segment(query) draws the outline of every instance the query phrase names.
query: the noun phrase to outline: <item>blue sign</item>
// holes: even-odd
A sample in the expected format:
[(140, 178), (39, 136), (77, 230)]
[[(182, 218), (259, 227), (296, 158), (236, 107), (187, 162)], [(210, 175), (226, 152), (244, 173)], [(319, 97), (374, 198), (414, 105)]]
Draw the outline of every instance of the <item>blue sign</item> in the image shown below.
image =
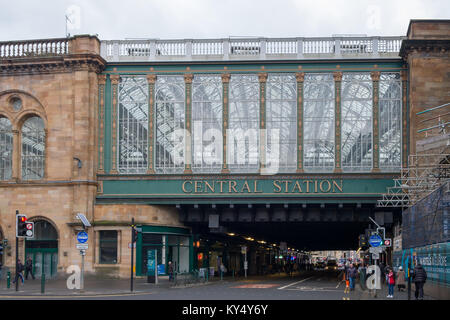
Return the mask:
[(88, 240), (88, 234), (84, 231), (82, 231), (77, 234), (77, 241), (80, 243), (86, 243)]
[(161, 264), (157, 266), (157, 269), (158, 275), (162, 275), (165, 274), (165, 265), (163, 264)]
[(383, 239), (378, 235), (372, 235), (369, 239), (369, 244), (373, 247), (378, 247), (382, 245), (383, 243)]

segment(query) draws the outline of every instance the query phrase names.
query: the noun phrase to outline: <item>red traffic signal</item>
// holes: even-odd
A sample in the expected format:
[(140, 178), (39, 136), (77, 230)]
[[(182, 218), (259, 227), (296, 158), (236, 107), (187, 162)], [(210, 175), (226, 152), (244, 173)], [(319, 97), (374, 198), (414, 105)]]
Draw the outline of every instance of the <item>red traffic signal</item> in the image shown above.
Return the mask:
[(34, 222), (27, 222), (27, 217), (24, 215), (17, 215), (16, 218), (16, 236), (18, 237), (29, 238), (33, 238), (34, 236)]

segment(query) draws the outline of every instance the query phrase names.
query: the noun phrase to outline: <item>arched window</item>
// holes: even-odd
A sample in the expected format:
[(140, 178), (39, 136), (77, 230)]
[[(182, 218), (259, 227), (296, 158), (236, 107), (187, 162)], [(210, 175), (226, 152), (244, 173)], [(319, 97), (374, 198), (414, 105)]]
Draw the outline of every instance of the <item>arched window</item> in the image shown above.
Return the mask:
[(0, 117), (0, 180), (10, 180), (12, 173), (12, 161), (13, 139), (12, 126), (10, 120), (6, 118)]
[(22, 180), (35, 180), (44, 178), (45, 158), (45, 133), (43, 120), (40, 117), (34, 116), (25, 121), (23, 124), (21, 133), (22, 151), (21, 160), (22, 158)]

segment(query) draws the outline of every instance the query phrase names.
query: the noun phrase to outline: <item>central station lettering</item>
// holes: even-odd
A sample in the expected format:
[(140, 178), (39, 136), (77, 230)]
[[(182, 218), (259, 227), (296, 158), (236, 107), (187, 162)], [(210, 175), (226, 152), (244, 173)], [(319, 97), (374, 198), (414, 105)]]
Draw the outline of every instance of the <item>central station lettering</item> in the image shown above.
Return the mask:
[(196, 180), (188, 180), (183, 182), (182, 187), (183, 192), (191, 194), (204, 193), (343, 193), (343, 180), (328, 180), (306, 179), (304, 180), (276, 180), (272, 181), (270, 190), (263, 190), (263, 181), (257, 180), (250, 181), (246, 180), (241, 181), (237, 180), (216, 180), (212, 181)]

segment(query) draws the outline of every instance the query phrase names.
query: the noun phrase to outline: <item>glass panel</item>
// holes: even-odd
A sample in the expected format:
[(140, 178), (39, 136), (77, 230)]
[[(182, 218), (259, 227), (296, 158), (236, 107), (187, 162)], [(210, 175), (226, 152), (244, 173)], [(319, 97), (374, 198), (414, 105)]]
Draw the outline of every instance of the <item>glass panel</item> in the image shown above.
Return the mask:
[(382, 171), (399, 171), (401, 166), (401, 128), (402, 106), (402, 95), (400, 73), (381, 73), (379, 84), (379, 134), (380, 156), (380, 161), (379, 166)]
[(43, 253), (44, 257), (44, 272), (46, 279), (50, 278), (52, 275), (51, 269), (52, 257), (52, 253)]
[(37, 252), (35, 255), (35, 260), (33, 261), (34, 267), (34, 272), (35, 276), (40, 278), (42, 273), (42, 265), (43, 259), (42, 254), (41, 252)]
[(56, 275), (57, 273), (58, 258), (58, 254), (57, 253), (53, 253), (52, 256), (52, 276)]
[(230, 81), (229, 114), (229, 128), (227, 131), (227, 160), (231, 173), (255, 173), (259, 171), (259, 83), (257, 75), (232, 75)]
[(372, 99), (373, 87), (371, 78), (369, 73), (344, 73), (342, 83), (341, 109), (342, 113), (341, 138), (342, 144), (342, 169), (346, 172), (366, 172), (372, 170), (372, 121), (373, 103)]
[(41, 179), (44, 177), (45, 159), (45, 138), (44, 123), (42, 119), (38, 117), (31, 117), (24, 122), (22, 129), (22, 180), (30, 180)]
[(278, 168), (278, 172), (282, 173), (295, 172), (297, 164), (297, 110), (296, 79), (294, 75), (275, 75), (269, 74), (266, 86), (266, 120), (267, 138), (266, 167), (272, 169)]
[(99, 263), (110, 264), (117, 264), (117, 231), (109, 231), (100, 231), (99, 245), (100, 249), (99, 253), (100, 253)]
[(145, 77), (129, 77), (120, 77), (119, 92), (119, 110), (118, 121), (119, 139), (118, 143), (119, 155), (119, 172), (132, 174), (135, 173), (145, 173), (147, 169), (148, 131), (148, 83)]
[(55, 240), (58, 238), (56, 229), (48, 222), (44, 220), (38, 220), (40, 221), (35, 221), (35, 236), (33, 240), (31, 242), (39, 240)]
[(333, 171), (335, 162), (335, 88), (333, 74), (306, 74), (304, 84), (304, 169), (308, 172), (329, 172)]
[(6, 118), (0, 118), (0, 180), (7, 180), (11, 178), (12, 174), (12, 163), (13, 141), (12, 126), (10, 121)]
[(192, 102), (192, 125), (193, 130), (192, 135), (193, 151), (192, 155), (193, 161), (192, 169), (194, 173), (219, 173), (222, 167), (223, 153), (222, 113), (222, 81), (220, 76), (195, 75), (192, 86), (193, 95)]
[(179, 76), (158, 76), (156, 84), (156, 151), (155, 168), (157, 173), (167, 174), (168, 173), (183, 173), (184, 169), (184, 151), (186, 138), (184, 130), (185, 128), (185, 87), (184, 78)]

